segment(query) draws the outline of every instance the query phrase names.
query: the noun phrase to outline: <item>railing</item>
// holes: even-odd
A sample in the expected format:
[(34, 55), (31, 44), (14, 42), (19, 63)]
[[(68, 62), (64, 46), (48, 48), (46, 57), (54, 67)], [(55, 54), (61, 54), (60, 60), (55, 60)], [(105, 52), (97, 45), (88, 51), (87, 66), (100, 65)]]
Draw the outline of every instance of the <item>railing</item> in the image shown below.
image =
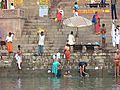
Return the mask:
[(18, 9), (1, 9), (0, 12), (0, 18), (24, 18), (25, 17), (25, 13), (24, 10)]

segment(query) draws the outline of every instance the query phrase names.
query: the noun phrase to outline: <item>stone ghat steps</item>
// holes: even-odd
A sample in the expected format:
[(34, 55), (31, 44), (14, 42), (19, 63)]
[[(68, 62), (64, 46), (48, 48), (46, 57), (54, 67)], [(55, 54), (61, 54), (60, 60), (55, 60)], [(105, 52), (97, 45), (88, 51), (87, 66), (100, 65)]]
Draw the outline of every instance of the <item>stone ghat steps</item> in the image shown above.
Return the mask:
[[(25, 32), (25, 36), (26, 34), (29, 35), (29, 31), (30, 33), (35, 33), (36, 34), (35, 32), (37, 32), (38, 27), (41, 27), (42, 28), (42, 25), (37, 25), (36, 23), (32, 23), (26, 26), (26, 24), (23, 29), (23, 32)], [(52, 22), (53, 23), (46, 26), (43, 26), (44, 28), (49, 29), (50, 31), (57, 31), (57, 23), (54, 22)], [(63, 26), (64, 29), (63, 29), (63, 31), (66, 31), (67, 27), (66, 26)], [(75, 30), (76, 28), (73, 28)], [(108, 20), (107, 22), (109, 22)], [(103, 23), (103, 20), (102, 20)], [(70, 28), (67, 28), (70, 29)], [(51, 32), (54, 33), (54, 32)], [(101, 24), (103, 24), (101, 23)], [(41, 23), (42, 24), (42, 23)], [(44, 24), (43, 24), (44, 25)], [(64, 27), (65, 27), (65, 28)], [(71, 27), (72, 28), (72, 27)], [(47, 30), (48, 31), (48, 30)], [(24, 35), (24, 34), (23, 34)]]
[[(57, 29), (57, 23), (52, 20), (49, 20), (48, 21), (50, 21), (50, 24), (48, 25), (43, 26), (44, 27), (47, 29), (47, 33), (46, 36), (47, 40), (45, 42), (46, 46), (45, 47), (50, 49), (51, 51), (52, 49), (55, 50), (60, 48), (62, 47), (63, 49), (66, 42), (67, 36), (70, 32), (70, 31), (74, 31), (74, 36), (76, 33), (76, 28), (72, 28), (64, 26), (63, 27), (63, 35), (62, 32), (58, 32)], [(37, 27), (36, 29), (38, 22), (36, 22), (40, 20), (33, 19), (33, 22), (31, 18), (31, 20), (29, 20), (26, 22), (28, 25), (25, 24), (25, 27), (29, 28), (27, 29), (24, 28), (24, 34), (22, 35), (21, 42), (25, 44), (34, 44), (38, 45), (37, 44), (38, 37), (36, 31), (37, 31)], [(79, 28), (79, 44), (80, 42), (89, 43), (93, 43), (97, 42), (101, 43), (101, 39), (100, 36), (94, 34), (93, 29), (93, 27), (86, 27), (84, 28)], [(107, 37), (110, 37), (111, 29), (111, 21), (108, 19), (101, 19), (102, 24), (103, 23), (107, 23)], [(111, 38), (108, 38), (107, 41), (109, 42), (106, 42), (110, 45), (112, 44), (109, 44), (111, 40)], [(44, 20), (43, 19), (43, 23), (47, 22), (48, 23), (47, 20)], [(39, 24), (39, 27), (43, 27), (42, 26), (42, 25), (40, 26)], [(35, 27), (35, 28), (32, 28), (32, 26)], [(40, 22), (39, 22), (39, 23), (43, 24)], [(110, 47), (112, 48), (111, 45)]]
[[(64, 46), (66, 42), (66, 40), (62, 40), (62, 43), (61, 40), (57, 40), (59, 41), (53, 41), (49, 42), (51, 41), (46, 41), (45, 44), (45, 52), (47, 52), (48, 48), (50, 52), (54, 52), (54, 50), (57, 50), (61, 48), (62, 49), (64, 49)], [(29, 42), (28, 44), (24, 43), (20, 44), (24, 52), (30, 51), (31, 52), (36, 52), (34, 51), (38, 52), (37, 51), (38, 44), (36, 43), (33, 44)], [(92, 40), (86, 40), (82, 42), (85, 43), (91, 43), (89, 42), (94, 43), (95, 43), (95, 40), (91, 41)], [(109, 47), (106, 48), (112, 49), (110, 48), (114, 49), (113, 48), (112, 46), (110, 47), (110, 45), (112, 45), (111, 43), (107, 43), (107, 46), (109, 46)], [(14, 46), (15, 51), (17, 49), (17, 44), (15, 44), (16, 46)], [(97, 42), (99, 42), (98, 40)], [(79, 42), (78, 44), (80, 44)], [(63, 39), (64, 39), (64, 38), (63, 37)], [(80, 39), (80, 41), (81, 41), (81, 40)], [(15, 48), (16, 48), (16, 49), (15, 50)], [(109, 44), (109, 45), (108, 45), (108, 44)]]
[[(78, 13), (80, 14), (78, 15), (85, 17), (89, 19), (93, 16), (94, 12), (95, 11), (98, 11), (99, 14), (102, 18), (111, 18), (111, 15), (110, 14), (112, 13), (106, 12), (107, 13), (103, 12), (102, 11), (102, 10), (98, 8), (97, 9), (95, 8), (96, 9), (92, 8), (93, 9), (89, 8), (81, 8)], [(73, 16), (73, 9), (70, 7), (65, 7), (64, 10), (64, 16), (65, 18)], [(110, 10), (109, 8), (108, 10)], [(107, 17), (106, 16), (107, 14)], [(94, 10), (94, 11), (93, 11), (93, 10)]]
[[(60, 1), (58, 5), (70, 6), (74, 5), (75, 1), (76, 0), (61, 0), (61, 3)], [(89, 0), (77, 0), (78, 5), (82, 7), (87, 6), (85, 5), (92, 2)], [(99, 3), (101, 0), (94, 0), (94, 1)], [(106, 0), (107, 3), (110, 3), (110, 0)]]
[[(89, 18), (92, 17), (95, 11), (98, 11), (101, 17), (105, 18), (111, 18), (111, 16), (108, 10), (110, 10), (110, 7), (107, 7), (103, 9), (104, 8), (91, 8), (84, 6), (86, 7), (83, 7), (80, 5), (79, 15), (82, 16), (87, 17), (85, 18)], [(64, 14), (64, 18), (72, 17), (73, 15), (73, 8), (74, 4), (70, 4), (72, 3), (70, 2), (67, 3), (71, 3), (66, 5), (63, 1), (63, 3), (58, 4), (62, 6), (63, 6)], [(55, 18), (56, 17), (57, 9), (58, 8), (53, 8), (51, 13), (50, 14), (50, 18)], [(102, 12), (105, 10), (107, 10), (107, 12)], [(93, 12), (93, 10), (94, 10), (94, 11)], [(107, 17), (106, 16), (107, 14)]]
[[(38, 51), (38, 44), (18, 44), (21, 45), (22, 52), (27, 53), (25, 52), (30, 53), (37, 53)], [(17, 45), (14, 45), (13, 48), (13, 52), (16, 52), (17, 50)], [(45, 51), (43, 52), (48, 53), (48, 49), (50, 49), (45, 46)], [(8, 51), (5, 49), (3, 50), (6, 50), (5, 53)]]
[[(79, 60), (83, 60), (87, 62), (88, 62), (88, 66), (87, 69), (91, 69), (94, 70), (96, 66), (97, 67), (100, 69), (105, 68), (103, 69), (108, 69), (112, 70), (113, 63), (114, 51), (113, 52), (109, 52), (109, 51), (105, 53), (104, 53), (100, 51), (96, 52), (98, 53), (91, 54), (93, 55), (92, 57), (90, 53), (84, 53), (84, 54), (80, 56), (80, 54), (76, 53), (71, 53), (71, 57), (70, 64), (71, 69), (78, 69), (78, 66)], [(34, 53), (23, 53), (23, 70), (25, 69), (32, 70), (30, 69), (34, 70), (45, 69), (50, 69), (53, 61), (51, 57), (52, 53), (48, 53), (43, 56), (43, 57), (35, 55)], [(12, 54), (10, 59), (7, 59), (8, 56), (6, 55), (7, 56), (3, 56), (3, 60), (0, 61), (0, 67), (8, 67), (12, 70), (16, 69), (16, 61), (13, 56)], [(65, 62), (65, 58), (64, 60), (63, 55), (61, 52), (61, 63), (63, 67), (64, 70), (66, 65)]]
[[(67, 36), (70, 32), (71, 31), (74, 29), (75, 30), (77, 29), (75, 28), (71, 28), (64, 26), (63, 29), (64, 27), (63, 32), (64, 33), (62, 36), (62, 33), (55, 30), (56, 29), (55, 25), (54, 27), (49, 26), (47, 27), (51, 28), (50, 31), (48, 30), (46, 38), (49, 40), (44, 43), (47, 44), (47, 47), (51, 47), (55, 49), (56, 48), (62, 47), (63, 48), (66, 42)], [(79, 36), (80, 40), (79, 38), (79, 43), (82, 42), (86, 43), (90, 43), (99, 42), (100, 40), (100, 36), (95, 35), (92, 30), (88, 30), (91, 28), (87, 27), (89, 28), (85, 27), (87, 28), (83, 28), (79, 30), (80, 32), (79, 31)], [(33, 33), (29, 35), (23, 35), (22, 40), (21, 38), (22, 43), (27, 44), (25, 43), (32, 44), (37, 44), (36, 40), (38, 40), (37, 35), (35, 30), (33, 35)], [(52, 44), (49, 45), (49, 41), (53, 42), (52, 43)], [(32, 29), (30, 30), (34, 30), (36, 29)], [(89, 36), (88, 34), (89, 32)]]
[(33, 19), (26, 20), (25, 23), (42, 23), (46, 22), (47, 23), (48, 21), (48, 24), (51, 20), (47, 17), (37, 17)]
[[(25, 42), (18, 40), (16, 41), (14, 41), (13, 46), (14, 51), (17, 51), (17, 46), (20, 45), (21, 45), (23, 52), (37, 52), (38, 48), (38, 42), (34, 41), (36, 40), (31, 41), (27, 42), (29, 41), (23, 41)], [(45, 49), (44, 47), (45, 52), (49, 52), (47, 51), (53, 52), (55, 49), (56, 51), (56, 49), (54, 41), (50, 40), (52, 41), (45, 41)], [(61, 43), (58, 45), (63, 45)], [(21, 44), (21, 42), (22, 42), (22, 43)]]
[[(37, 45), (37, 39), (38, 41), (37, 31), (38, 27), (45, 28), (47, 31), (46, 37), (47, 39), (45, 42), (45, 47), (50, 49), (51, 51), (51, 49), (56, 50), (56, 48), (58, 49), (62, 47), (63, 48), (66, 42), (67, 35), (71, 32), (70, 31), (74, 30), (74, 36), (76, 33), (76, 28), (71, 28), (64, 26), (63, 27), (63, 35), (62, 32), (58, 32), (57, 29), (57, 24), (53, 21), (55, 20), (51, 20), (54, 19), (56, 16), (56, 9), (58, 9), (54, 7), (50, 13), (51, 13), (51, 17), (47, 18), (49, 17), (40, 18), (36, 17), (37, 16), (30, 18), (28, 18), (28, 21), (27, 19), (24, 25), (22, 37), (20, 41), (21, 42), (23, 43), (21, 44), (32, 44), (36, 45), (35, 48)], [(93, 31), (93, 28), (92, 27), (88, 28), (86, 27), (85, 29), (81, 28), (79, 30), (79, 43), (82, 42), (87, 43), (91, 43), (89, 42), (93, 43), (96, 42), (96, 41), (101, 43), (101, 39), (99, 35), (95, 35)], [(99, 13), (101, 17), (101, 24), (104, 23), (108, 23), (106, 24), (107, 28), (107, 37), (109, 37), (107, 39), (108, 43), (112, 42), (111, 41), (111, 38), (109, 38), (110, 37), (111, 27), (111, 17), (110, 13)], [(67, 18), (73, 16), (72, 10), (73, 4), (74, 6), (74, 1), (64, 1), (71, 4), (68, 5), (63, 3), (63, 7), (63, 8), (65, 12), (65, 17), (63, 18)], [(95, 13), (81, 13), (79, 12), (80, 15), (85, 17), (89, 19), (90, 21), (92, 17), (92, 15)], [(95, 9), (97, 8), (82, 7), (82, 5), (80, 9), (82, 10), (86, 9), (87, 10), (99, 10), (100, 8)], [(33, 46), (32, 45), (28, 47), (30, 47), (30, 50)], [(29, 48), (25, 46), (25, 50), (27, 48)], [(112, 48), (111, 46), (108, 47)], [(62, 4), (58, 4), (61, 5), (62, 5)], [(105, 8), (108, 9), (110, 8)], [(33, 9), (32, 10), (33, 12)], [(49, 19), (50, 18), (52, 19)], [(109, 44), (110, 45), (112, 44)]]

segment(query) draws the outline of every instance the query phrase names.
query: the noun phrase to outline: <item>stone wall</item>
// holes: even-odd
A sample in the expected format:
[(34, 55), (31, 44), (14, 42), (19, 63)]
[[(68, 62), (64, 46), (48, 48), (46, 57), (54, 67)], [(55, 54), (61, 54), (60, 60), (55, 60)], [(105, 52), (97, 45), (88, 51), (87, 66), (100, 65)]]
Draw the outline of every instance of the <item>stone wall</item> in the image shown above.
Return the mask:
[[(109, 51), (102, 53), (104, 52), (99, 51), (97, 52), (95, 52), (91, 54), (92, 53), (72, 53), (71, 56), (70, 64), (69, 65), (66, 63), (66, 59), (64, 58), (62, 54), (61, 55), (61, 64), (63, 69), (68, 69), (66, 68), (74, 69), (78, 69), (78, 65), (79, 61), (84, 61), (88, 63), (87, 69), (95, 69), (97, 66), (97, 69), (105, 69), (112, 70), (113, 68), (114, 62), (113, 64), (114, 58), (114, 52), (109, 52)], [(46, 69), (50, 69), (53, 62), (53, 60), (51, 54), (47, 54), (41, 57), (42, 56), (37, 56), (32, 53), (24, 53), (23, 56), (23, 61), (22, 66), (24, 70), (35, 70)], [(10, 59), (7, 59), (7, 56), (3, 56), (3, 60), (0, 61), (0, 67), (8, 67), (15, 68), (16, 66), (15, 58), (12, 55)]]
[(6, 35), (8, 35), (9, 32), (13, 32), (15, 34), (15, 38), (16, 40), (20, 38), (18, 37), (21, 37), (21, 33), (24, 23), (25, 20), (20, 18), (10, 18), (4, 19), (6, 18), (0, 18), (0, 27), (3, 35), (3, 39), (5, 39)]
[(6, 35), (10, 32), (11, 32), (15, 33), (15, 37), (16, 41), (20, 36), (21, 38), (21, 32), (23, 28), (25, 20), (25, 11), (20, 9), (16, 9), (12, 10), (8, 9), (3, 9), (1, 10), (0, 11), (0, 31), (1, 31), (3, 35), (3, 39), (5, 39)]

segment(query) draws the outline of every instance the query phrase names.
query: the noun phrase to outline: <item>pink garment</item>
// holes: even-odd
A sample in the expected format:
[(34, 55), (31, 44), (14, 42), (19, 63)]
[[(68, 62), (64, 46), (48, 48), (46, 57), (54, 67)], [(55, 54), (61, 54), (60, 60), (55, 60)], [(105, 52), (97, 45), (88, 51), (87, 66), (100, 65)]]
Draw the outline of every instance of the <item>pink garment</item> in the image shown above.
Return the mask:
[(96, 22), (95, 26), (95, 30), (96, 34), (100, 34), (100, 19), (99, 15), (96, 15), (97, 24)]
[(57, 14), (57, 18), (58, 22), (61, 22), (62, 20), (62, 15), (59, 11)]

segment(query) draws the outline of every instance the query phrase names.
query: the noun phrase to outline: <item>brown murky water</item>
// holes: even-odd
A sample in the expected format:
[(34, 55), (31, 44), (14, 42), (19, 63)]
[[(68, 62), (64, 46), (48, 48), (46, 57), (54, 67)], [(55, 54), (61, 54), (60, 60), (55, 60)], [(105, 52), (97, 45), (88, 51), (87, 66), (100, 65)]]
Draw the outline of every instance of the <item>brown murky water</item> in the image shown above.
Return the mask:
[(45, 72), (47, 71), (24, 71), (19, 73), (14, 71), (12, 71), (6, 70), (8, 71), (1, 72), (0, 75), (0, 90), (120, 90), (120, 78), (114, 78), (112, 73), (109, 73), (105, 74), (106, 72), (103, 74), (101, 74), (101, 72), (95, 71), (93, 72), (92, 70), (89, 77), (83, 78), (79, 77), (77, 73), (74, 70), (72, 77), (70, 78), (64, 77), (58, 78), (52, 77)]

